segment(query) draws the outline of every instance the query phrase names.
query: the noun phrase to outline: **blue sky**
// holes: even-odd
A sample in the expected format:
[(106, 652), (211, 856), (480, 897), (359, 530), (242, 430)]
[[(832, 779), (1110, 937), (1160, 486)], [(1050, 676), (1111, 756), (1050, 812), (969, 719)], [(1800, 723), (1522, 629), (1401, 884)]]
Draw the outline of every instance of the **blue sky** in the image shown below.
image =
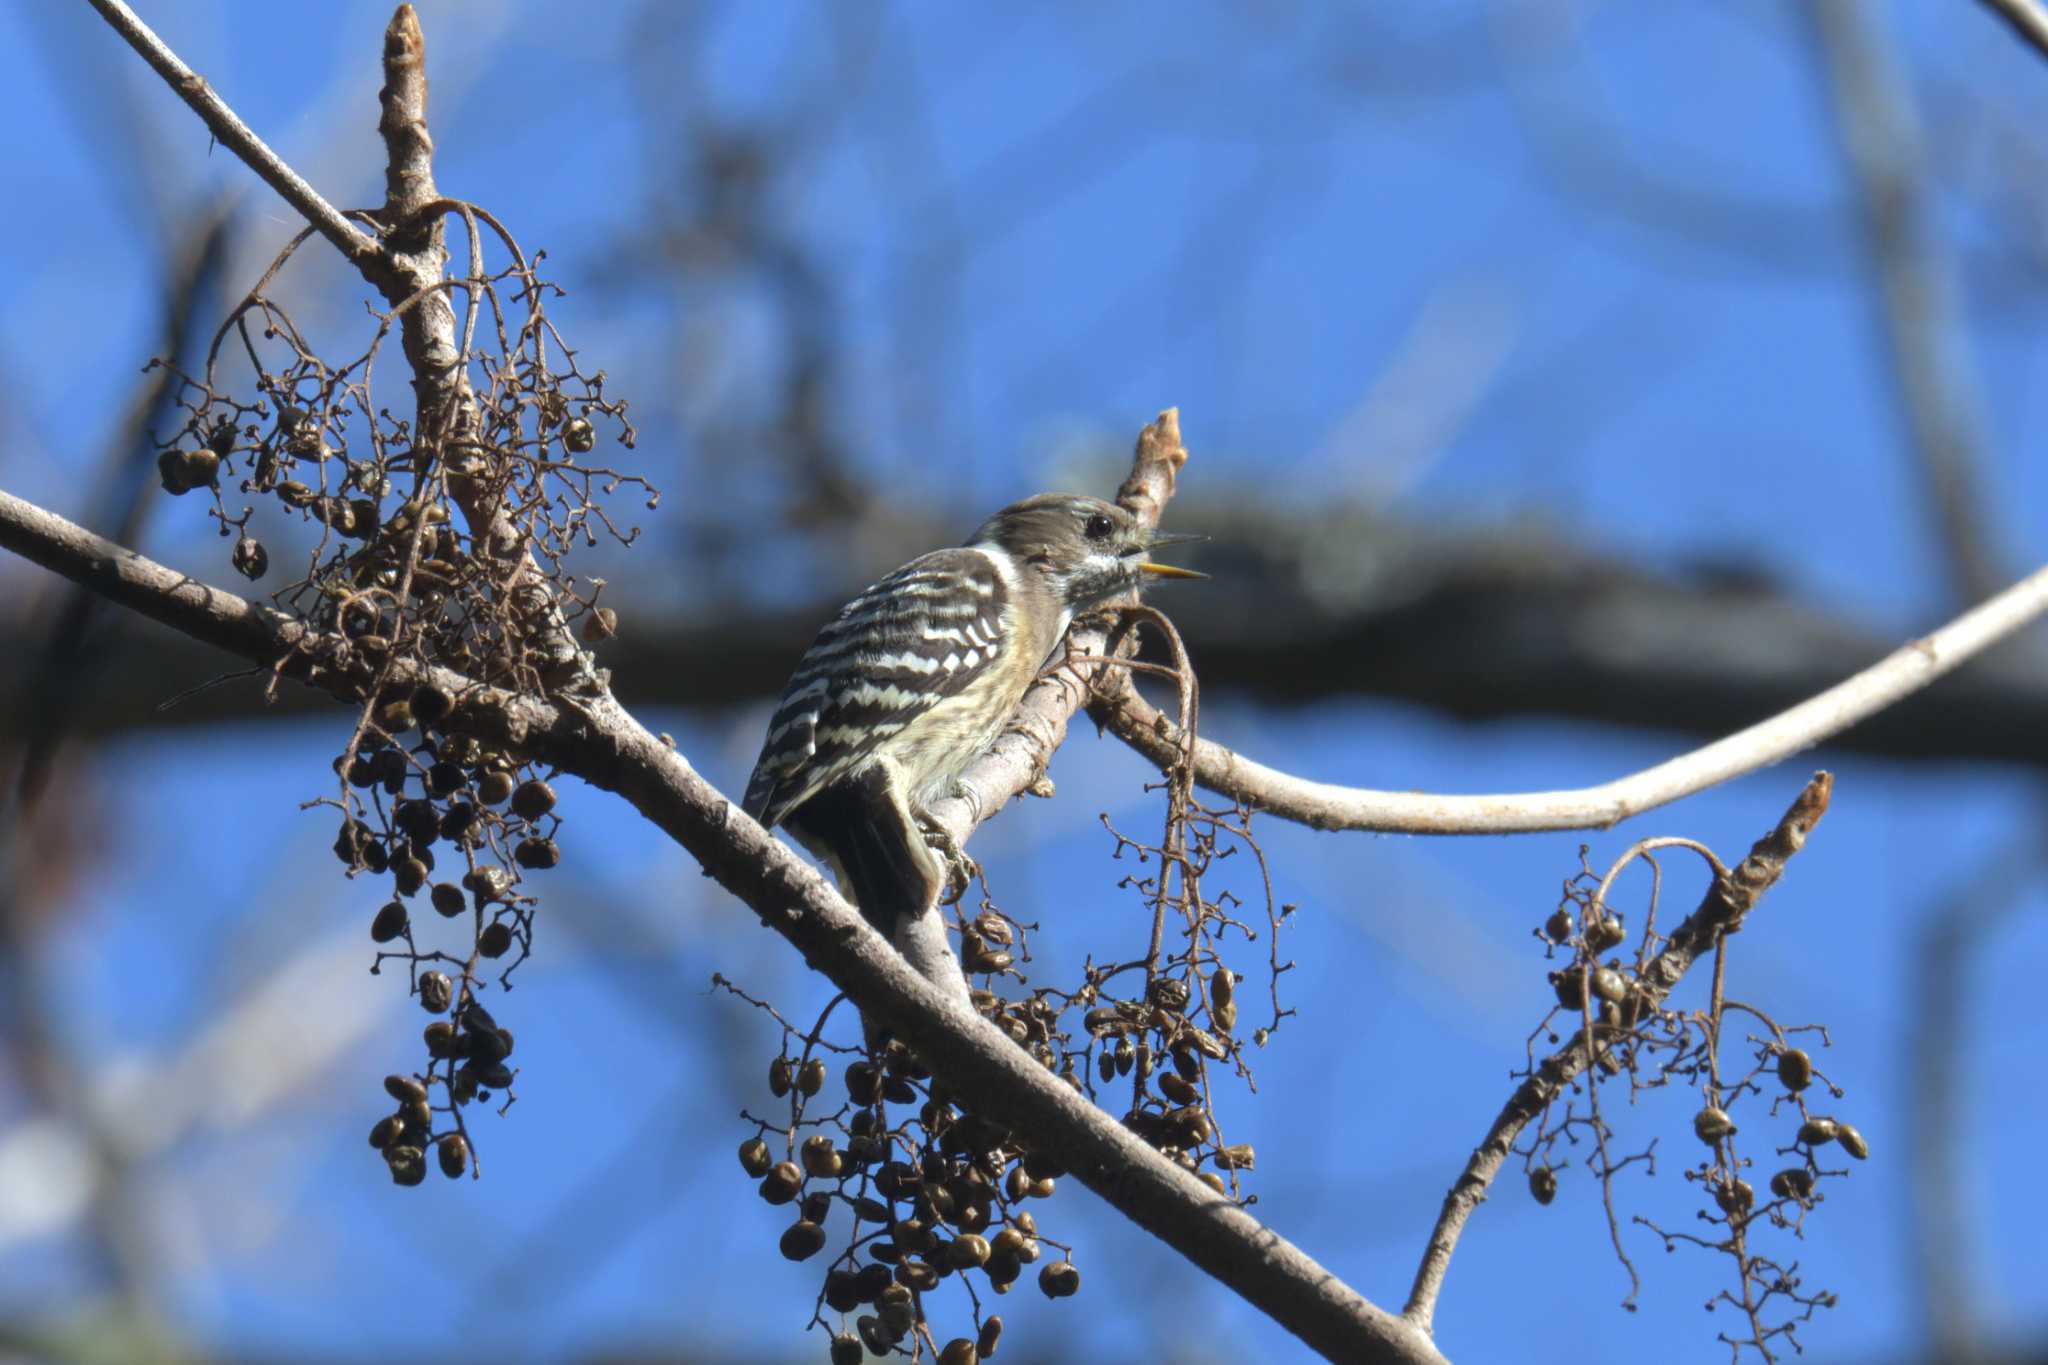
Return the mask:
[[(835, 433), (885, 499), (960, 523), (1117, 450), (1161, 406), (1181, 406), (1192, 490), (1296, 503), (1369, 496), (1414, 522), (1539, 526), (1672, 573), (1710, 558), (1758, 567), (1800, 600), (1903, 640), (1956, 608), (1878, 332), (1876, 295), (1812, 31), (1780, 6), (1461, 6), (1365, 17), (1333, 5), (694, 5), (652, 22), (634, 8), (425, 3), (441, 187), (491, 205), (571, 290), (555, 312), (635, 405), (643, 467), (669, 494), (641, 549), (605, 564), (661, 604), (700, 599), (682, 528), (742, 524), (773, 496), (772, 469), (718, 461), (714, 421), (760, 410), (784, 357), (758, 281), (616, 266), (687, 184), (683, 110), (724, 128), (778, 131), (765, 220), (829, 274)], [(150, 733), (67, 755), (87, 850), (38, 955), (80, 1086), (134, 1142), (150, 1300), (194, 1351), (343, 1358), (404, 1348), (555, 1358), (634, 1344), (722, 1359), (823, 1359), (823, 1340), (800, 1336), (816, 1274), (775, 1258), (779, 1228), (730, 1157), (773, 1045), (752, 1013), (705, 989), (715, 969), (803, 1015), (825, 997), (789, 952), (615, 800), (569, 783), (566, 863), (509, 1007), (520, 1019), (521, 1101), (483, 1129), (486, 1181), (396, 1191), (363, 1144), (384, 1072), (411, 1061), (420, 1016), (367, 966), (372, 891), (336, 876), (324, 820), (296, 808), (321, 789), (339, 720)], [(1258, 1212), (1378, 1302), (1398, 1307), (1442, 1192), (1506, 1095), (1548, 990), (1530, 937), (1576, 864), (1580, 835), (1438, 842), (1266, 826), (1281, 898), (1303, 906), (1286, 943), (1290, 1019), (1223, 1117), (1260, 1151)], [(1837, 773), (1836, 807), (1737, 946), (1741, 995), (1834, 1034), (1825, 1064), (1877, 1154), (1835, 1187), (1792, 1256), (1844, 1302), (1801, 1334), (1818, 1361), (1887, 1359), (1919, 1342), (1905, 1139), (1917, 948), (1928, 916), (2039, 827), (2034, 781), (1996, 765), (1909, 765), (1823, 751), (1584, 840), (1601, 866), (1637, 836), (1684, 832), (1738, 857), (1821, 761)], [(0, 487), (87, 516), (99, 454), (153, 341), (160, 227), (218, 194), (245, 194), (236, 280), (248, 282), (293, 223), (88, 12), (0, 11), (0, 76), (22, 208), (0, 218), (12, 286), (0, 305)], [(1874, 6), (1926, 123), (1938, 237), (1963, 282), (1964, 352), (1986, 421), (1985, 521), (2016, 577), (2043, 546), (2041, 282), (2023, 136), (2048, 114), (2048, 72), (1976, 6)], [(1633, 1315), (1583, 1170), (1547, 1210), (1508, 1186), (1472, 1222), (1437, 1319), (1454, 1360), (1716, 1359), (1718, 1263), (1627, 1234), (1646, 1283)], [(2038, 878), (2015, 877), (2010, 914), (1975, 949), (1959, 1127), (1975, 1172), (1964, 1190), (1990, 1333), (2039, 1340), (2048, 1294), (2022, 1273), (2048, 1194), (2026, 1153), (2044, 1132), (2034, 980), (2048, 945)], [(375, 200), (378, 6), (233, 3), (143, 6), (164, 37), (336, 203)], [(1579, 786), (1647, 766), (1690, 741), (1543, 721), (1470, 725), (1363, 700), (1291, 712), (1209, 695), (1206, 730), (1264, 760), (1328, 780), (1453, 792)], [(1088, 1280), (1076, 1301), (1013, 1295), (1006, 1359), (1296, 1359), (1293, 1341), (1075, 1188), (1047, 1209)], [(1149, 821), (1142, 764), (1082, 727), (1054, 766), (1061, 798), (1007, 811), (977, 842), (1005, 905), (1042, 922), (1054, 957), (1111, 951), (1142, 931), (1094, 815)], [(0, 1239), (0, 1316), (89, 1311), (105, 1282), (61, 1209), (49, 1226)], [(1667, 1092), (1619, 1120), (1625, 1145), (1660, 1139), (1656, 1178), (1623, 1177), (1624, 1210), (1683, 1221), (1690, 1103)], [(767, 700), (720, 715), (651, 715), (727, 791), (745, 778)], [(156, 507), (143, 548), (220, 581), (226, 558), (193, 508)], [(198, 1045), (222, 1013), (277, 985), (309, 1015), (256, 1014), (267, 1048)], [(337, 269), (315, 263), (293, 287), (321, 326), (352, 327), (362, 306)], [(828, 554), (760, 565), (761, 591), (845, 589)], [(0, 1064), (0, 1154), (32, 1122), (14, 1077)], [(0, 562), (0, 613), (30, 612), (48, 585)], [(1669, 903), (1690, 905), (1697, 874), (1676, 869)]]

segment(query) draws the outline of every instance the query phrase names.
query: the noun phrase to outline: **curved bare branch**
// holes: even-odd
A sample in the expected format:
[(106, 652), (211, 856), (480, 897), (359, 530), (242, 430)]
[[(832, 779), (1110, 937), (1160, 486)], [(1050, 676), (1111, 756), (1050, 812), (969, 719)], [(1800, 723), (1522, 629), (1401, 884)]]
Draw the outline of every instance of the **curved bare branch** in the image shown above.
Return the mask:
[[(1263, 765), (1208, 739), (1195, 740), (1196, 781), (1204, 787), (1316, 829), (1439, 834), (1487, 834), (1601, 828), (1783, 760), (1894, 704), (2048, 612), (2048, 568), (2040, 569), (1938, 630), (1905, 645), (1865, 671), (1767, 720), (1661, 764), (1598, 786), (1573, 790), (1491, 795), (1451, 795), (1377, 790), (1318, 782)], [(1101, 724), (1162, 768), (1178, 761), (1185, 745), (1172, 721), (1140, 696), (1126, 675), (1099, 682), (1089, 712)]]

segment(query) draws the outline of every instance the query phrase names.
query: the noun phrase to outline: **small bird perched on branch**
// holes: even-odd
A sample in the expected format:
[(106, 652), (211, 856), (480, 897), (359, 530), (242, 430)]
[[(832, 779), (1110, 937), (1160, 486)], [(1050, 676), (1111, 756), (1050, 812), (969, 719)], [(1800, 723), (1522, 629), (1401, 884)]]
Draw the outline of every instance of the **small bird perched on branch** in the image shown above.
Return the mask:
[(852, 600), (820, 631), (784, 689), (744, 796), (744, 811), (767, 827), (782, 826), (833, 870), (843, 891), (921, 974), (964, 1000), (967, 986), (933, 909), (948, 871), (927, 842), (928, 831), (952, 860), (962, 856), (927, 819), (927, 807), (952, 793), (962, 772), (992, 744), (1076, 615), (1133, 591), (1151, 577), (1203, 578), (1201, 574), (1148, 560), (1150, 549), (1198, 537), (1154, 534), (1128, 511), (1097, 498), (1055, 492), (1017, 502), (992, 515), (963, 547), (930, 552), (895, 570)]

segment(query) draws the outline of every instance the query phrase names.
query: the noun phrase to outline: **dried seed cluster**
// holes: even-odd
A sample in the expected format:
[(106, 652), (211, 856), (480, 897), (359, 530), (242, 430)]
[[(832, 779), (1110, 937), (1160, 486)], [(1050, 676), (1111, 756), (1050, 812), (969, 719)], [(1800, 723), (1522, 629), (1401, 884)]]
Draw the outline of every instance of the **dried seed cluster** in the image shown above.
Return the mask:
[[(420, 1071), (385, 1083), (400, 1109), (377, 1125), (371, 1140), (400, 1184), (420, 1183), (429, 1147), (448, 1176), (477, 1169), (462, 1109), (512, 1086), (512, 1039), (478, 1000), (490, 976), (503, 988), (531, 950), (536, 902), (525, 880), (563, 859), (552, 777), (513, 747), (491, 742), (509, 706), (598, 686), (603, 677), (580, 644), (616, 634), (617, 614), (597, 604), (603, 580), (572, 577), (566, 559), (603, 532), (626, 544), (637, 535), (612, 522), (602, 498), (630, 484), (651, 509), (658, 495), (639, 477), (587, 461), (604, 433), (632, 446), (623, 403), (605, 397), (603, 373), (585, 375), (543, 306), (555, 291), (487, 212), (457, 204), (445, 210), (468, 229), (471, 273), (370, 317), (368, 344), (345, 363), (328, 363), (269, 289), (301, 243), (291, 245), (216, 331), (200, 376), (180, 375), (181, 424), (161, 446), (157, 472), (167, 494), (203, 496), (241, 576), (261, 582), (278, 562), (302, 566), (270, 599), (313, 629), (274, 667), (358, 702), (357, 721), (335, 760), (336, 792), (318, 801), (340, 815), (334, 850), (350, 876), (382, 883), (390, 896), (369, 920), (376, 962), (404, 961), (413, 993), (430, 1015)], [(404, 362), (419, 411), (409, 419), (378, 403), (372, 376), (387, 343), (437, 308), (452, 312), (460, 349), (444, 367), (410, 353)], [(505, 266), (487, 273), (486, 228)]]
[[(1568, 952), (1568, 960), (1548, 974), (1555, 1005), (1530, 1039), (1528, 1076), (1545, 1083), (1551, 1096), (1520, 1146), (1531, 1196), (1549, 1205), (1559, 1190), (1560, 1144), (1590, 1139), (1586, 1165), (1598, 1181), (1617, 1249), (1622, 1246), (1612, 1178), (1631, 1164), (1655, 1170), (1655, 1147), (1623, 1155), (1612, 1148), (1615, 1133), (1600, 1109), (1603, 1083), (1625, 1079), (1631, 1104), (1647, 1092), (1675, 1086), (1701, 1096), (1690, 1113), (1691, 1137), (1709, 1152), (1685, 1171), (1710, 1201), (1696, 1216), (1715, 1230), (1709, 1236), (1670, 1230), (1637, 1215), (1669, 1248), (1691, 1245), (1729, 1255), (1738, 1270), (1736, 1288), (1720, 1291), (1708, 1306), (1733, 1308), (1745, 1322), (1742, 1332), (1719, 1336), (1738, 1357), (1746, 1350), (1769, 1362), (1783, 1342), (1798, 1348), (1796, 1329), (1837, 1296), (1804, 1289), (1796, 1262), (1787, 1264), (1757, 1247), (1766, 1230), (1801, 1235), (1805, 1215), (1822, 1200), (1821, 1182), (1847, 1173), (1823, 1168), (1821, 1158), (1831, 1142), (1858, 1159), (1868, 1157), (1868, 1144), (1851, 1124), (1809, 1112), (1807, 1098), (1816, 1081), (1840, 1098), (1793, 1036), (1826, 1033), (1819, 1025), (1781, 1026), (1756, 1005), (1743, 1001), (1738, 1010), (1767, 1031), (1750, 1037), (1756, 1062), (1739, 1076), (1723, 1072), (1725, 981), (1731, 939), (1721, 936), (1715, 994), (1704, 1010), (1673, 1009), (1656, 987), (1659, 957), (1673, 942), (1656, 931), (1656, 881), (1638, 934), (1631, 940), (1624, 917), (1597, 896), (1602, 881), (1585, 863), (1566, 884), (1562, 903), (1535, 933), (1549, 957)], [(1770, 1175), (1763, 1202), (1748, 1175), (1755, 1161), (1738, 1148), (1743, 1100), (1767, 1099), (1769, 1118), (1788, 1105), (1797, 1113), (1776, 1156), (1796, 1158)], [(1631, 1281), (1630, 1303), (1640, 1282), (1625, 1252), (1617, 1251)], [(1561, 1050), (1539, 1060), (1535, 1051), (1538, 1037)]]

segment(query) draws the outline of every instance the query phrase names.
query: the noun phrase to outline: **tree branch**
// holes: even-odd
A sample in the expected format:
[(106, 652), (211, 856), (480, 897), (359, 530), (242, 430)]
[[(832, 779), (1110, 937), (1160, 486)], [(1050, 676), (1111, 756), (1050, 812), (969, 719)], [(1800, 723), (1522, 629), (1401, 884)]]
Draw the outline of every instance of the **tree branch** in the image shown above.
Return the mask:
[(1810, 8), (1837, 117), (1835, 123), (1857, 186), (1880, 292), (1884, 333), (1913, 450), (1931, 496), (1925, 500), (1937, 533), (1947, 549), (1959, 601), (1980, 600), (1995, 591), (2006, 574), (1986, 523), (1982, 474), (1989, 444), (1968, 347), (1955, 273), (1941, 247), (1924, 183), (1920, 130), (1910, 91), (1883, 33), (1882, 17), (1860, 0), (1821, 0)]
[[(1786, 864), (1827, 810), (1832, 790), (1832, 775), (1824, 772), (1814, 775), (1772, 831), (1754, 845), (1748, 857), (1729, 874), (1714, 878), (1698, 907), (1672, 932), (1666, 946), (1634, 981), (1646, 1011), (1658, 1008), (1699, 958), (1711, 952), (1722, 935), (1733, 931), (1782, 875)], [(1451, 1257), (1463, 1230), (1512, 1150), (1521, 1131), (1595, 1061), (1582, 1034), (1547, 1057), (1514, 1092), (1448, 1194), (1419, 1266), (1404, 1317), (1428, 1331)]]
[[(812, 869), (697, 775), (685, 758), (649, 733), (607, 694), (557, 705), (478, 685), (452, 672), (407, 663), (394, 667), (385, 682), (403, 688), (431, 681), (462, 701), (448, 725), (530, 755), (621, 796), (694, 855), (717, 881), (747, 904), (863, 1009), (890, 1024), (961, 1100), (996, 1122), (1033, 1135), (1088, 1187), (1331, 1360), (1440, 1362), (1425, 1333), (1362, 1298), (1300, 1250), (1169, 1162), (1054, 1076), (988, 1022), (961, 1008), (919, 975)], [(180, 574), (9, 494), (0, 491), (0, 545), (182, 633), (353, 700), (357, 677), (344, 664), (343, 641), (312, 631), (293, 618)], [(1015, 729), (969, 776), (990, 806), (953, 813), (969, 827), (995, 808), (1012, 778), (1040, 771), (1048, 752)], [(1055, 693), (1042, 684), (1027, 703), (1049, 719)]]
[(356, 227), (262, 141), (214, 91), (209, 82), (185, 64), (122, 0), (89, 0), (109, 25), (164, 79), (174, 92), (200, 117), (217, 141), (253, 170), (351, 262), (367, 272), (375, 267), (381, 253), (377, 241)]
[[(1214, 791), (1317, 829), (1470, 835), (1604, 827), (1782, 760), (1892, 705), (2048, 611), (2048, 568), (2043, 568), (1926, 637), (1903, 646), (1871, 668), (1761, 723), (1646, 770), (1594, 787), (1566, 791), (1462, 796), (1371, 790), (1316, 782), (1267, 767), (1204, 738), (1195, 741), (1196, 782)], [(1107, 679), (1091, 702), (1091, 716), (1162, 769), (1178, 761), (1185, 748), (1175, 724), (1139, 696), (1127, 677)]]
[(2048, 7), (2044, 7), (2039, 0), (1981, 0), (1984, 6), (2004, 20), (2019, 38), (2044, 56), (2048, 56)]

